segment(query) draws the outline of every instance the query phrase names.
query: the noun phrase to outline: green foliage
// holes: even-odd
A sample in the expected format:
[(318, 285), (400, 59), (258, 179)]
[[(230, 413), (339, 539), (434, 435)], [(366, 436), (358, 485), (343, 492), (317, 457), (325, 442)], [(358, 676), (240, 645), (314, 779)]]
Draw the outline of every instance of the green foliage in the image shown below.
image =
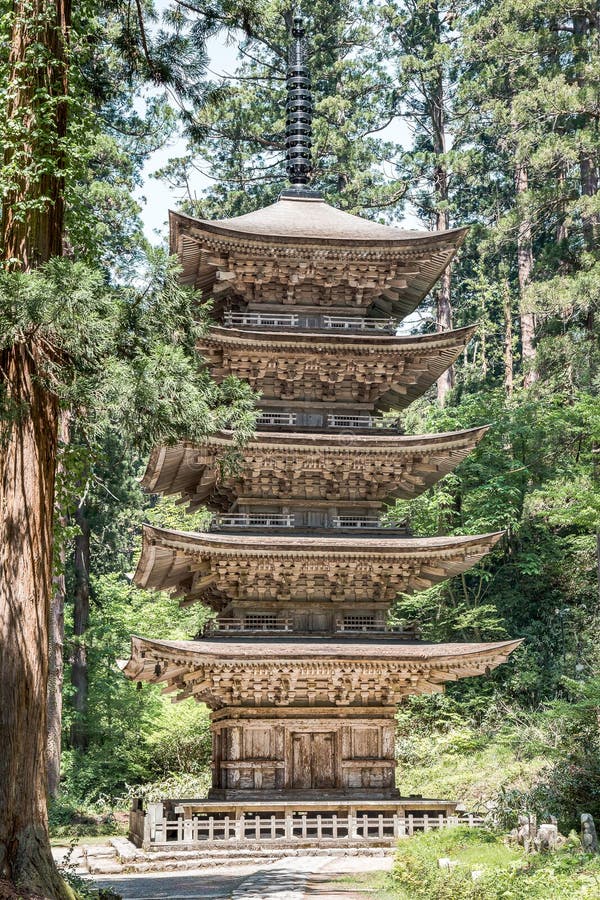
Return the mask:
[(536, 812), (540, 818), (555, 814), (564, 830), (578, 828), (581, 814), (587, 811), (597, 818), (600, 814), (600, 739), (598, 733), (598, 710), (600, 706), (600, 680), (596, 677), (586, 682), (564, 679), (563, 683), (568, 698), (552, 701), (538, 717), (538, 733), (554, 734), (553, 745), (544, 747), (548, 763), (529, 785), (503, 791), (499, 802), (506, 821), (514, 821), (516, 812), (526, 810)]
[[(101, 272), (63, 258), (55, 258), (35, 273), (0, 273), (0, 348), (35, 340), (47, 347), (41, 374), (75, 417), (88, 445), (112, 428), (142, 452), (158, 442), (169, 442), (185, 436), (196, 440), (219, 428), (230, 426), (240, 435), (248, 435), (254, 426), (253, 395), (248, 386), (230, 377), (219, 387), (212, 381), (194, 347), (199, 328), (195, 321), (198, 299), (195, 293), (179, 286), (177, 266), (161, 251), (150, 253), (144, 281), (126, 289), (108, 287)], [(6, 419), (15, 412), (0, 408)]]
[[(128, 657), (130, 636), (139, 632), (142, 621), (144, 632), (156, 638), (180, 639), (192, 636), (200, 630), (208, 612), (202, 607), (180, 608), (164, 595), (145, 592), (135, 587), (120, 576), (113, 574), (92, 579), (94, 614), (86, 636), (89, 672), (89, 684), (87, 728), (89, 743), (87, 751), (64, 750), (62, 785), (66, 794), (75, 804), (87, 804), (103, 800), (113, 804), (126, 794), (130, 785), (150, 781), (181, 771), (196, 775), (207, 767), (208, 759), (208, 733), (207, 714), (203, 707), (185, 703), (174, 709), (168, 698), (162, 698), (157, 687), (145, 685), (142, 689), (122, 676), (117, 661)], [(72, 714), (67, 710), (64, 720), (65, 729), (69, 728)]]
[[(502, 837), (491, 832), (461, 828), (451, 828), (437, 833), (431, 832), (400, 843), (391, 877), (393, 896), (414, 900), (454, 900), (459, 897), (463, 900), (503, 900), (508, 897), (517, 900), (546, 900), (550, 897), (565, 900), (578, 897), (588, 900), (598, 896), (600, 884), (600, 861), (582, 852), (577, 838), (573, 836), (559, 852), (527, 857), (520, 848), (507, 845)], [(457, 864), (449, 869), (441, 868), (438, 863), (439, 858), (448, 858)]]
[(59, 871), (62, 877), (70, 887), (74, 890), (78, 900), (121, 900), (121, 896), (113, 891), (109, 888), (104, 888), (96, 889), (90, 879), (80, 875), (77, 872), (77, 867), (71, 860), (71, 850), (58, 867)]
[[(446, 431), (494, 423), (476, 450), (453, 474), (413, 501), (399, 501), (389, 512), (390, 518), (408, 522), (415, 534), (473, 534), (506, 530), (506, 535), (492, 554), (464, 575), (396, 602), (392, 615), (399, 621), (417, 621), (426, 639), (499, 639), (510, 636), (526, 637), (524, 647), (489, 679), (491, 685), (502, 684), (505, 697), (534, 704), (561, 691), (562, 676), (576, 677), (581, 668), (593, 669), (597, 653), (594, 635), (598, 617), (598, 593), (593, 530), (598, 520), (599, 486), (593, 475), (598, 409), (596, 398), (583, 390), (574, 395), (546, 391), (544, 385), (508, 400), (501, 389), (478, 383), (457, 389), (453, 402), (442, 410), (425, 402), (414, 404), (404, 417), (407, 430), (417, 433)], [(457, 696), (489, 692), (484, 679), (477, 686), (464, 683), (448, 689)]]
[(506, 828), (515, 827), (519, 813), (534, 812), (542, 822), (555, 815), (562, 834), (579, 827), (581, 813), (588, 812), (600, 817), (600, 746), (597, 723), (599, 692), (598, 678), (586, 682), (563, 679), (565, 698), (551, 701), (534, 711), (506, 703), (499, 688), (486, 698), (482, 691), (474, 691), (462, 698), (441, 695), (408, 698), (397, 713), (397, 737), (398, 785), (403, 794), (459, 797), (468, 809), (485, 816), (491, 814), (494, 822)]
[(485, 817), (492, 810), (507, 827), (512, 827), (522, 807), (515, 800), (531, 790), (540, 778), (552, 752), (557, 758), (556, 731), (532, 713), (512, 713), (498, 697), (485, 697), (480, 691), (463, 701), (442, 695), (409, 698), (399, 709), (396, 745), (397, 783), (402, 794), (457, 798), (469, 810)]

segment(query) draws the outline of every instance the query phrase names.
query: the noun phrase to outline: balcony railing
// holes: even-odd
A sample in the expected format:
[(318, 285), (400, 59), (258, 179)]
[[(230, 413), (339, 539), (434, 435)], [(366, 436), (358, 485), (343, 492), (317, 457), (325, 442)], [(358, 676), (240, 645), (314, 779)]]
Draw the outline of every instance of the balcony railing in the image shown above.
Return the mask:
[(348, 623), (347, 621), (340, 620), (335, 622), (335, 629), (336, 633), (368, 633), (389, 634), (402, 635), (414, 638), (417, 631), (413, 628), (406, 628), (402, 626), (390, 626), (385, 624), (374, 622), (363, 623), (355, 622)]
[(291, 618), (267, 617), (253, 616), (255, 617), (238, 618), (232, 617), (221, 617), (208, 623), (205, 629), (205, 633), (226, 632), (288, 632), (293, 630), (293, 621)]
[(266, 513), (239, 513), (235, 514), (223, 514), (215, 515), (212, 520), (212, 527), (217, 529), (226, 528), (297, 528), (311, 530), (315, 528), (343, 530), (394, 529), (401, 527), (395, 523), (385, 523), (377, 517), (373, 516), (347, 515), (329, 517), (324, 515), (321, 521), (309, 524), (303, 521), (302, 517), (292, 514)]
[(292, 314), (276, 314), (254, 313), (232, 312), (229, 311), (224, 313), (224, 324), (232, 327), (241, 326), (255, 326), (278, 327), (298, 327), (299, 321), (298, 315)]
[(365, 331), (381, 331), (387, 333), (394, 333), (396, 328), (395, 320), (391, 319), (379, 319), (360, 317), (323, 316), (323, 326), (334, 330)]
[[(365, 429), (373, 429), (392, 430), (397, 429), (397, 420), (367, 415), (349, 415), (327, 414), (326, 419), (327, 427), (332, 428)], [(291, 426), (302, 425), (302, 421), (297, 413), (283, 412), (262, 412), (257, 420), (257, 426)], [(313, 423), (311, 427), (320, 427)]]
[(378, 517), (364, 517), (345, 515), (347, 516), (334, 516), (331, 520), (332, 527), (338, 529), (355, 529), (357, 530), (383, 527)]
[(226, 514), (213, 517), (213, 525), (226, 528), (250, 528), (254, 527), (267, 528), (290, 528), (294, 526), (294, 516), (283, 514)]
[(329, 414), (327, 417), (327, 423), (328, 427), (337, 428), (354, 428), (361, 429), (366, 428), (397, 429), (397, 421), (394, 419), (386, 419), (379, 417), (375, 417), (368, 415), (353, 415)]
[(278, 425), (292, 426), (296, 424), (297, 417), (295, 413), (270, 412), (268, 413), (261, 413), (257, 420), (257, 425), (271, 425), (280, 426)]
[(396, 330), (396, 321), (391, 318), (381, 319), (356, 316), (332, 316), (328, 315), (312, 316), (293, 314), (275, 313), (242, 312), (226, 311), (224, 315), (224, 325), (232, 327), (303, 328), (328, 329), (336, 331), (357, 331), (380, 332), (390, 334), (394, 334)]

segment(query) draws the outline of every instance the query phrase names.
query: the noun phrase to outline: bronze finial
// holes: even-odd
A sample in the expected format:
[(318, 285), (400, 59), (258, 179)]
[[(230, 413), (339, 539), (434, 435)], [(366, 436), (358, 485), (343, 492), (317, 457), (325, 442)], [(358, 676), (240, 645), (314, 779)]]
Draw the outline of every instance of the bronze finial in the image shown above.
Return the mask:
[(286, 169), (292, 190), (284, 193), (297, 195), (302, 193), (310, 180), (311, 170), (311, 161), (312, 101), (310, 75), (306, 62), (306, 52), (304, 40), (306, 31), (303, 17), (299, 6), (294, 13), (292, 29), (292, 40), (289, 51), (287, 74), (286, 131)]

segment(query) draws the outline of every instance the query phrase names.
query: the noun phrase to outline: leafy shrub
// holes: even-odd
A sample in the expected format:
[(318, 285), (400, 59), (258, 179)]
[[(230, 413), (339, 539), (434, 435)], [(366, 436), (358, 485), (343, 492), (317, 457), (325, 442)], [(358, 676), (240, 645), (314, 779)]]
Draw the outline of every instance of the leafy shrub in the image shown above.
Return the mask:
[[(573, 835), (562, 849), (556, 853), (528, 856), (519, 848), (508, 846), (498, 834), (484, 831), (456, 828), (416, 836), (401, 842), (390, 879), (394, 896), (402, 900), (509, 900), (573, 900), (592, 900), (600, 895), (600, 860), (582, 852), (577, 836)], [(445, 856), (457, 864), (449, 869), (441, 869), (437, 860)]]
[(125, 833), (125, 826), (118, 821), (112, 804), (105, 800), (99, 800), (92, 804), (87, 804), (76, 803), (67, 796), (62, 795), (57, 799), (50, 801), (48, 808), (50, 834), (54, 838), (69, 838), (90, 837), (116, 835)]
[(148, 802), (158, 801), (166, 798), (181, 799), (202, 798), (206, 795), (211, 784), (211, 773), (207, 771), (200, 775), (184, 773), (175, 774), (158, 781), (130, 787), (125, 798), (129, 800), (135, 797), (140, 797)]
[(516, 822), (518, 814), (524, 811), (534, 812), (540, 821), (552, 815), (557, 817), (560, 830), (564, 832), (579, 828), (581, 812), (591, 813), (598, 822), (600, 818), (600, 755), (592, 749), (571, 754), (542, 770), (529, 790), (512, 789), (501, 791), (498, 797), (498, 807), (501, 817), (501, 824), (506, 827), (512, 827)]
[[(399, 896), (419, 900), (454, 900), (459, 897), (469, 900), (477, 900), (485, 895), (478, 893), (479, 883), (473, 881), (471, 871), (475, 868), (481, 869), (485, 867), (494, 871), (503, 864), (519, 863), (523, 853), (507, 848), (497, 836), (491, 832), (459, 827), (418, 835), (401, 843), (397, 852), (392, 875), (393, 883), (399, 891)], [(448, 870), (439, 868), (438, 859), (443, 857), (461, 861), (458, 865)]]

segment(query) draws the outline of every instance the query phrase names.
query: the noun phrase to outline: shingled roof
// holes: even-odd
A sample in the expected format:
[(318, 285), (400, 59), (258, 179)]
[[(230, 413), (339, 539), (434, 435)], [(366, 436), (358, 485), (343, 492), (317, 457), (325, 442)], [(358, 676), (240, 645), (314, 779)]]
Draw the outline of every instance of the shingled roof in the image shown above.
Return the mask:
[(294, 601), (321, 594), (339, 602), (351, 595), (352, 601), (390, 604), (399, 592), (409, 593), (429, 587), (472, 567), (488, 553), (502, 536), (503, 532), (471, 536), (430, 537), (426, 538), (379, 535), (372, 537), (234, 534), (183, 532), (144, 525), (143, 548), (134, 578), (139, 587), (169, 591), (189, 602), (203, 600), (219, 610), (228, 599)]
[(181, 493), (194, 507), (206, 501), (210, 508), (228, 510), (235, 498), (242, 496), (263, 496), (268, 498), (353, 500), (357, 498), (383, 501), (399, 497), (415, 497), (451, 471), (470, 453), (487, 431), (487, 426), (449, 433), (428, 435), (353, 435), (349, 443), (347, 434), (259, 432), (244, 446), (239, 463), (232, 473), (221, 472), (220, 461), (234, 446), (231, 433), (216, 434), (200, 444), (181, 443), (168, 447), (157, 447), (152, 452), (141, 484), (145, 489), (165, 494)]
[(279, 241), (292, 239), (307, 243), (314, 241), (341, 242), (345, 245), (349, 243), (373, 243), (380, 245), (429, 241), (433, 243), (438, 239), (450, 240), (457, 245), (468, 231), (465, 227), (441, 231), (410, 230), (391, 225), (382, 224), (339, 210), (319, 198), (294, 197), (281, 199), (270, 205), (240, 216), (217, 220), (189, 219), (211, 232), (226, 235)]

